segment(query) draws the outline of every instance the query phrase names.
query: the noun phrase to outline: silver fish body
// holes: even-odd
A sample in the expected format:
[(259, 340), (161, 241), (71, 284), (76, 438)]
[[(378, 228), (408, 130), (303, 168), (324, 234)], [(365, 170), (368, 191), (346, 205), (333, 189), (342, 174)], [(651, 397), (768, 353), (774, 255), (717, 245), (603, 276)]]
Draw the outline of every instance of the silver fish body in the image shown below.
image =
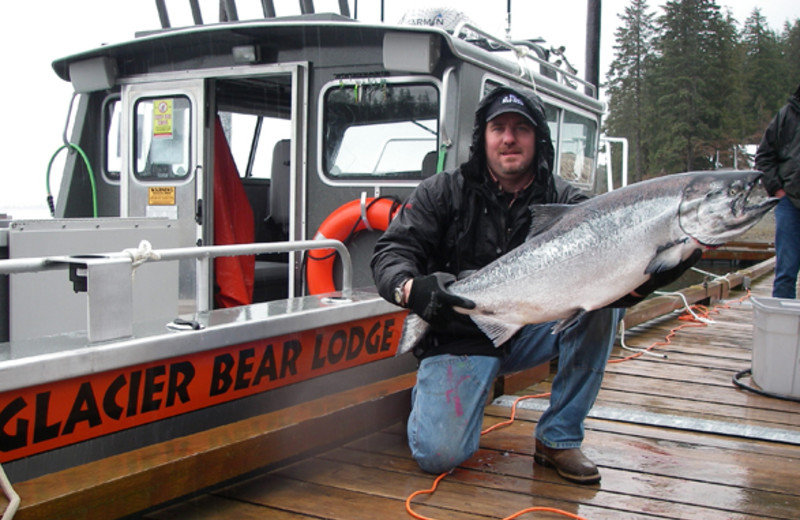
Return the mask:
[[(643, 284), (651, 275), (674, 267), (695, 250), (717, 247), (751, 229), (778, 201), (768, 197), (759, 182), (762, 173), (755, 171), (718, 171), (676, 174), (641, 182), (598, 196), (576, 205), (547, 205), (531, 207), (533, 227), (526, 242), (483, 268), (452, 284), (448, 290), (476, 302), (474, 310), (455, 309), (468, 315), (496, 346), (502, 345), (526, 324), (558, 321), (553, 331), (565, 329), (584, 312), (607, 306)], [(425, 334), (429, 324), (414, 314), (408, 314), (397, 354), (410, 350)]]

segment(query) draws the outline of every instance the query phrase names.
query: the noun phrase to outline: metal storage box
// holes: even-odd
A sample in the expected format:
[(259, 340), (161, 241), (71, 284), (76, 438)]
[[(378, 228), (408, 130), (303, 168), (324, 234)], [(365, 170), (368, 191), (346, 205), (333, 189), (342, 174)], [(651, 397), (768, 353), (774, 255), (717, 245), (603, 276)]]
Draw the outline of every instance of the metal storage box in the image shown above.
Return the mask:
[(752, 376), (755, 383), (768, 392), (796, 397), (800, 397), (800, 301), (778, 298), (752, 297), (754, 312), (754, 321), (752, 359)]

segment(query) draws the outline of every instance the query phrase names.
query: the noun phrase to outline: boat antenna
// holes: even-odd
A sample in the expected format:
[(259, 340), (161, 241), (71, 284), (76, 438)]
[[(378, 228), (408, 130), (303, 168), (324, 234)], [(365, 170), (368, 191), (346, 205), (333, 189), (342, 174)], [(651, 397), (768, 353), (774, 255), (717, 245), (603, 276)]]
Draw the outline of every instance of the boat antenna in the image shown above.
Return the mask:
[[(601, 23), (602, 0), (587, 0), (587, 20), (586, 43), (586, 56), (585, 79), (587, 82), (597, 87), (594, 92), (594, 96), (599, 98), (600, 63), (599, 62)], [(587, 95), (593, 95), (590, 88), (587, 86), (586, 91)]]
[(506, 38), (509, 42), (511, 39), (511, 0), (507, 0), (506, 31)]

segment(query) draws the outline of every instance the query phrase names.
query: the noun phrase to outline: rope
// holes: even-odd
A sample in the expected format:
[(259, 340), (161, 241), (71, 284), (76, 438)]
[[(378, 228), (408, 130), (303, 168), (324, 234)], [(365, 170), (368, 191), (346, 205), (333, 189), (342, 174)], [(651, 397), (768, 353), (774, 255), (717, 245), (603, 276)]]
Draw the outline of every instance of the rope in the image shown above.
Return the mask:
[(150, 242), (146, 240), (142, 240), (137, 248), (132, 248), (124, 249), (122, 253), (129, 255), (132, 261), (132, 268), (135, 269), (144, 263), (151, 260), (160, 260), (161, 258), (159, 254), (154, 251)]
[(634, 352), (641, 354), (645, 354), (664, 359), (669, 357), (665, 354), (661, 354), (652, 352), (652, 351), (640, 348), (636, 348), (627, 346), (625, 342), (625, 326), (624, 319), (620, 321), (620, 345), (622, 349)]
[(0, 463), (0, 487), (8, 498), (9, 502), (3, 515), (2, 515), (1, 520), (11, 520), (15, 515), (20, 503), (20, 496), (16, 493), (7, 477), (2, 465)]
[[(680, 296), (684, 298), (685, 309), (682, 315), (678, 317), (679, 321), (687, 322), (671, 329), (665, 337), (663, 341), (655, 342), (645, 348), (630, 348), (626, 347), (626, 350), (631, 350), (636, 353), (623, 358), (608, 361), (609, 364), (614, 363), (618, 363), (639, 357), (645, 354), (652, 354), (650, 351), (656, 347), (670, 345), (673, 337), (681, 330), (692, 327), (704, 327), (715, 322), (708, 317), (712, 313), (719, 313), (719, 309), (727, 309), (731, 308), (729, 303), (720, 303), (710, 310), (706, 307), (701, 305), (697, 305), (689, 306), (686, 301), (682, 294)], [(749, 288), (745, 295), (733, 302), (735, 303), (741, 303), (750, 297)], [(624, 343), (624, 335), (621, 339), (621, 343)], [(663, 358), (668, 357), (663, 354)]]

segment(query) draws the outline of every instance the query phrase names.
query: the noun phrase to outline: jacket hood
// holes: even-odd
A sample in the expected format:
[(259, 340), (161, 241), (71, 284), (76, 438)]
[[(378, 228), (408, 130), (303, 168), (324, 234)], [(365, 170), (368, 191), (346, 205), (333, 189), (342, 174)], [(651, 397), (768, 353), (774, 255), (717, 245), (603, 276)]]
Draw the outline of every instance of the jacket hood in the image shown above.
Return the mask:
[(533, 116), (536, 123), (536, 150), (534, 161), (536, 172), (535, 182), (546, 186), (552, 183), (552, 171), (554, 159), (554, 149), (542, 102), (534, 92), (528, 89), (512, 88), (505, 86), (499, 86), (484, 97), (476, 110), (469, 158), (461, 167), (464, 176), (472, 181), (480, 183), (485, 178), (486, 172), (485, 138), (486, 120), (486, 113), (492, 102), (501, 96), (511, 93), (516, 94), (523, 102)]
[(794, 97), (789, 98), (788, 103), (799, 115), (800, 113), (800, 98), (796, 97), (792, 96)]

